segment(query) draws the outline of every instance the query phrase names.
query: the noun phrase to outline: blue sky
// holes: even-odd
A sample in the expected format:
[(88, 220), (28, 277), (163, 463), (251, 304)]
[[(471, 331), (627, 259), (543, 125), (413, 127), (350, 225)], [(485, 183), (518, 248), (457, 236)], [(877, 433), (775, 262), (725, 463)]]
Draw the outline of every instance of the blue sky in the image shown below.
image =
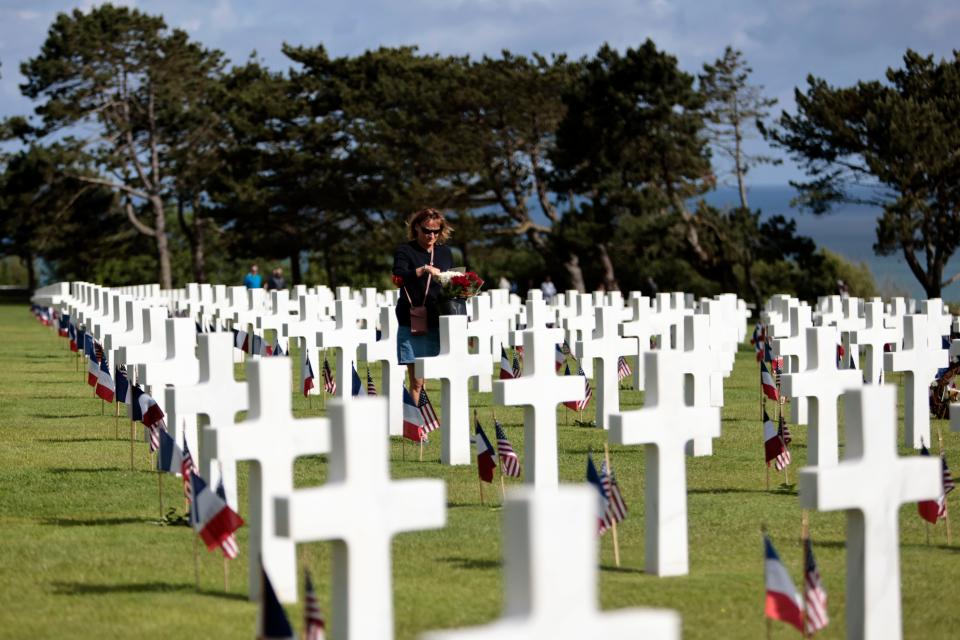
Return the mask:
[[(417, 44), (423, 51), (447, 54), (495, 55), (505, 48), (518, 53), (563, 52), (576, 56), (594, 53), (603, 41), (622, 49), (652, 38), (659, 47), (677, 56), (682, 68), (694, 73), (721, 54), (727, 43), (742, 50), (755, 71), (755, 81), (765, 86), (767, 94), (780, 100), (779, 108), (793, 109), (793, 91), (810, 73), (839, 85), (880, 77), (888, 66), (896, 66), (907, 47), (939, 57), (949, 55), (960, 30), (960, 3), (955, 0), (875, 0), (705, 1), (671, 2), (667, 0), (355, 0), (349, 2), (276, 0), (140, 0), (114, 3), (135, 6), (148, 13), (163, 15), (169, 25), (182, 28), (207, 46), (221, 49), (235, 62), (243, 62), (254, 49), (264, 63), (279, 70), (289, 66), (280, 49), (283, 42), (310, 46), (323, 43), (333, 55), (355, 54), (375, 47)], [(69, 2), (54, 0), (0, 0), (0, 116), (26, 113), (33, 107), (19, 94), (19, 62), (37, 54), (56, 13), (99, 4), (91, 1)], [(781, 184), (802, 174), (789, 160), (779, 167), (758, 167), (749, 179), (755, 184)]]

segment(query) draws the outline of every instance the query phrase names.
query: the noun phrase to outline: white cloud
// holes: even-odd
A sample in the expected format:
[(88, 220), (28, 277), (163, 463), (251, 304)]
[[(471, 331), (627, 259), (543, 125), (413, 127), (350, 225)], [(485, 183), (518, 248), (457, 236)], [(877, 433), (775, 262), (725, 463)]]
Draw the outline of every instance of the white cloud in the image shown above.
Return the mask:
[(25, 9), (15, 11), (16, 17), (24, 21), (31, 21), (39, 18), (41, 14), (37, 12), (32, 10)]

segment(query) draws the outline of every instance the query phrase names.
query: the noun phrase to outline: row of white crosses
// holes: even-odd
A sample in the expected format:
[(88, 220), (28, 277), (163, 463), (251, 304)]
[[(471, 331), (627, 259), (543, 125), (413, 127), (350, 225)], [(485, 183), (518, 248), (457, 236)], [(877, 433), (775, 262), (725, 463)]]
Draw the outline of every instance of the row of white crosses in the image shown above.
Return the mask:
[[(820, 326), (810, 327), (810, 308), (785, 296), (775, 296), (765, 314), (773, 340), (774, 355), (785, 357), (784, 396), (791, 398), (794, 408), (793, 419), (798, 424), (810, 424), (809, 454), (811, 463), (823, 465), (835, 464), (838, 454), (837, 421), (837, 399), (844, 391), (881, 383), (881, 373), (903, 372), (905, 388), (905, 441), (907, 446), (919, 448), (922, 442), (930, 442), (928, 389), (937, 371), (948, 364), (947, 352), (942, 346), (942, 336), (949, 334), (951, 317), (943, 313), (943, 303), (938, 299), (923, 301), (920, 306), (921, 312), (891, 319), (884, 314), (881, 300), (873, 300), (860, 305), (858, 299), (827, 298), (821, 302), (818, 318)], [(864, 374), (849, 368), (851, 361), (856, 362), (857, 345), (865, 348)], [(847, 353), (838, 367), (835, 347), (842, 342), (847, 346)], [(907, 306), (895, 300), (891, 307), (895, 312)], [(854, 309), (863, 308), (863, 316), (854, 320)], [(893, 351), (883, 353), (886, 344), (894, 345)], [(809, 418), (806, 411), (806, 400), (810, 403)]]

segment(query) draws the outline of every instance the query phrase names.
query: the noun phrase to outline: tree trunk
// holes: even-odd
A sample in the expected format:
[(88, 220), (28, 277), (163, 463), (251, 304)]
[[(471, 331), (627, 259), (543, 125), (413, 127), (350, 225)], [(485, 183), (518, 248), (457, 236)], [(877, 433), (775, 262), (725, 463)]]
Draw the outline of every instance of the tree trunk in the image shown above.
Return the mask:
[(154, 195), (150, 199), (155, 215), (155, 222), (154, 227), (156, 234), (155, 238), (158, 257), (160, 285), (162, 289), (172, 289), (172, 275), (169, 245), (169, 240), (166, 232), (165, 225), (166, 219), (162, 200), (160, 196)]
[(196, 201), (195, 200), (193, 208), (193, 235), (194, 239), (193, 254), (193, 269), (196, 282), (201, 283), (206, 283), (207, 279), (205, 268), (205, 220), (200, 214)]
[(620, 289), (615, 274), (614, 266), (610, 257), (605, 243), (598, 243), (596, 246), (600, 256), (600, 261), (603, 268), (603, 284), (606, 291), (617, 291)]
[(575, 253), (570, 253), (568, 260), (563, 264), (567, 271), (570, 288), (574, 289), (581, 293), (585, 293), (586, 291), (582, 270), (579, 264), (579, 258)]
[(302, 280), (302, 274), (300, 266), (300, 249), (291, 252), (290, 261), (291, 265), (290, 268), (291, 286), (301, 284)]
[(27, 271), (28, 281), (28, 289), (32, 292), (36, 290), (37, 286), (37, 282), (35, 264), (35, 257), (32, 252), (28, 252), (20, 257)]
[(324, 264), (327, 275), (328, 282), (326, 284), (330, 289), (334, 289), (337, 285), (337, 273), (336, 268), (329, 252), (324, 252)]

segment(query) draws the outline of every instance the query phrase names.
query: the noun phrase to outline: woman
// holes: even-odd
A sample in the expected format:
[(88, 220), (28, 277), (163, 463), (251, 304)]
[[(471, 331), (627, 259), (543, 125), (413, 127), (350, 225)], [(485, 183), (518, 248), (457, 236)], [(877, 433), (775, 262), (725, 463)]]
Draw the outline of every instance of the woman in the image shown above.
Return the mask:
[[(393, 281), (401, 290), (396, 309), (396, 315), (399, 323), (398, 338), (398, 362), (408, 366), (409, 388), (414, 402), (418, 403), (424, 380), (415, 376), (415, 358), (436, 356), (439, 352), (439, 322), (438, 303), (443, 290), (436, 277), (442, 272), (453, 268), (453, 258), (450, 249), (445, 244), (453, 230), (438, 209), (428, 208), (413, 213), (407, 221), (409, 241), (399, 246), (394, 255)], [(410, 307), (426, 306), (428, 331), (423, 335), (412, 335), (411, 330)]]

